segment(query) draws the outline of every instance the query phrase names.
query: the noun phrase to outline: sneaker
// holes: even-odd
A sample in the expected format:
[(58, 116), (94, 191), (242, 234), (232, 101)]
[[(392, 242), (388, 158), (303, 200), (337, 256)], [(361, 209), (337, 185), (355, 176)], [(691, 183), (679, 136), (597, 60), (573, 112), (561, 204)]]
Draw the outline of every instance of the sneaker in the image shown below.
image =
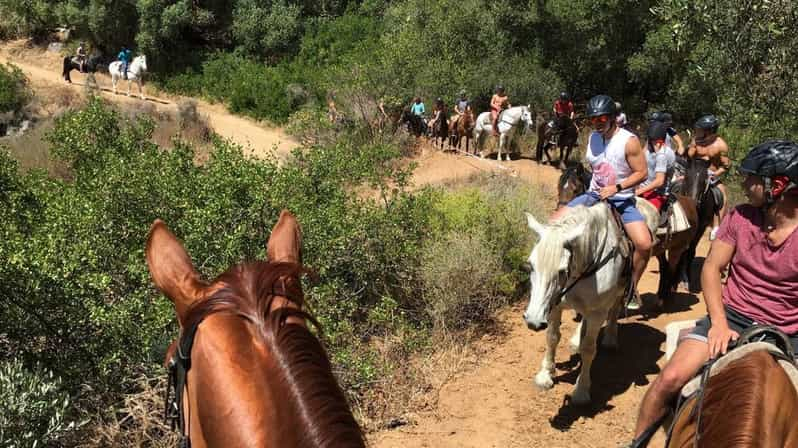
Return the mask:
[(641, 303), (640, 299), (639, 294), (635, 292), (626, 306), (626, 309), (631, 311), (635, 311), (640, 310), (641, 306), (642, 306)]
[(710, 241), (714, 241), (716, 239), (717, 235), (718, 227), (713, 227), (711, 231), (710, 232), (709, 239)]

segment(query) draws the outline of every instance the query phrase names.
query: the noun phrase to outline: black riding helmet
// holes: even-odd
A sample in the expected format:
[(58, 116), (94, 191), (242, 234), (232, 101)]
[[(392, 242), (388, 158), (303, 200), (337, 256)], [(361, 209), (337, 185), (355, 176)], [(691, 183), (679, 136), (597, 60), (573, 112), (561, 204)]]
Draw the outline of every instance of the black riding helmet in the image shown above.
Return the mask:
[(665, 140), (667, 128), (666, 124), (660, 121), (654, 121), (650, 123), (647, 132), (647, 139), (652, 142), (659, 140)]
[(664, 113), (660, 111), (656, 111), (651, 113), (649, 120), (651, 121), (664, 122)]
[(562, 91), (559, 96), (560, 100), (565, 101), (569, 100), (569, 95), (567, 92), (563, 91)]
[(701, 117), (694, 123), (694, 128), (699, 129), (703, 129), (709, 131), (713, 133), (717, 132), (720, 124), (719, 120), (713, 115), (709, 114)]
[(672, 126), (673, 121), (673, 117), (672, 114), (665, 112), (666, 113), (662, 113), (662, 119), (661, 121), (668, 127)]
[(504, 86), (500, 84), (496, 86), (495, 90), (498, 92), (504, 92)]
[(605, 115), (613, 115), (616, 113), (615, 104), (612, 98), (606, 95), (596, 95), (588, 101), (586, 112), (587, 117), (590, 118)]
[(750, 174), (769, 179), (775, 176), (787, 176), (791, 182), (798, 184), (798, 146), (795, 142), (784, 140), (770, 140), (753, 147), (741, 163), (739, 167), (739, 172), (746, 174)]

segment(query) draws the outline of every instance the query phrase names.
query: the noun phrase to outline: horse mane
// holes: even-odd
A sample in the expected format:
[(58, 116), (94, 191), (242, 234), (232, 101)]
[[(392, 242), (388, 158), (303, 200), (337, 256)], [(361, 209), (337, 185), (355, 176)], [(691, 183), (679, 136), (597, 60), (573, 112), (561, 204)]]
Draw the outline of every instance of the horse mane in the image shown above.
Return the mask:
[[(711, 378), (706, 387), (701, 414), (700, 440), (711, 442), (712, 446), (758, 446), (765, 438), (766, 432), (771, 430), (769, 422), (764, 421), (763, 405), (768, 398), (766, 392), (769, 381), (774, 381), (772, 373), (775, 369), (781, 370), (781, 368), (767, 351), (756, 351), (730, 364), (719, 374)], [(733, 410), (734, 419), (729, 418), (729, 410)]]
[[(599, 250), (607, 239), (611, 222), (613, 218), (606, 204), (596, 204), (595, 206), (589, 207), (580, 206), (574, 207), (567, 213), (549, 225), (547, 235), (538, 242), (538, 262), (543, 266), (553, 269), (557, 269), (566, 246), (572, 253), (571, 259), (572, 269), (579, 271), (585, 268), (592, 260), (590, 254), (600, 255)], [(575, 239), (567, 240), (568, 236), (572, 229), (578, 226), (584, 226), (585, 231), (581, 232)]]
[[(313, 316), (302, 310), (286, 307), (270, 312), (272, 303), (278, 292), (299, 306), (303, 304), (300, 276), (308, 271), (298, 264), (257, 261), (235, 265), (212, 282), (225, 285), (207, 299), (192, 307), (187, 314), (185, 326), (190, 327), (211, 314), (225, 312), (239, 316), (253, 324), (262, 340), (269, 348), (278, 372), (276, 380), (284, 385), (283, 389), (285, 394), (281, 401), (287, 406), (291, 405), (299, 421), (305, 423), (299, 432), (300, 446), (317, 447), (364, 446), (363, 435), (350, 410), (343, 392), (334, 377), (327, 353), (317, 338), (307, 327), (286, 321), (293, 316), (308, 320), (320, 331), (320, 326)], [(283, 428), (287, 431), (296, 431), (298, 428)]]

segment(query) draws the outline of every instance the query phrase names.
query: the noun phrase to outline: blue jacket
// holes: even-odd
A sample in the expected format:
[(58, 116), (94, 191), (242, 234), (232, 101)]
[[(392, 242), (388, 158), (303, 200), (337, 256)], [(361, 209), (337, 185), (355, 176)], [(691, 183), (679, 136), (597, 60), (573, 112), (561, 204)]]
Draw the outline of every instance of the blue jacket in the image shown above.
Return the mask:
[(118, 55), (118, 60), (122, 61), (123, 62), (130, 62), (131, 55), (131, 51), (129, 50), (122, 50)]

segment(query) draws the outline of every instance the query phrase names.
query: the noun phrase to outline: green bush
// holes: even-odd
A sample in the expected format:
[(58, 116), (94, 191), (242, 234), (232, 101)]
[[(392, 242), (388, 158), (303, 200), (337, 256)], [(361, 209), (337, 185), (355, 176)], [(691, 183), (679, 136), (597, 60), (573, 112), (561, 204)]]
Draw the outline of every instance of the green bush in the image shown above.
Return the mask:
[(75, 421), (70, 421), (71, 402), (69, 396), (63, 389), (60, 378), (56, 377), (53, 372), (45, 369), (33, 371), (26, 369), (19, 360), (0, 362), (0, 447), (9, 448), (34, 448), (38, 446), (47, 446), (65, 436), (78, 426)]
[(9, 112), (13, 115), (19, 113), (24, 106), (29, 102), (32, 97), (32, 92), (29, 87), (28, 81), (24, 74), (20, 68), (10, 63), (6, 64), (0, 63), (0, 116)]

